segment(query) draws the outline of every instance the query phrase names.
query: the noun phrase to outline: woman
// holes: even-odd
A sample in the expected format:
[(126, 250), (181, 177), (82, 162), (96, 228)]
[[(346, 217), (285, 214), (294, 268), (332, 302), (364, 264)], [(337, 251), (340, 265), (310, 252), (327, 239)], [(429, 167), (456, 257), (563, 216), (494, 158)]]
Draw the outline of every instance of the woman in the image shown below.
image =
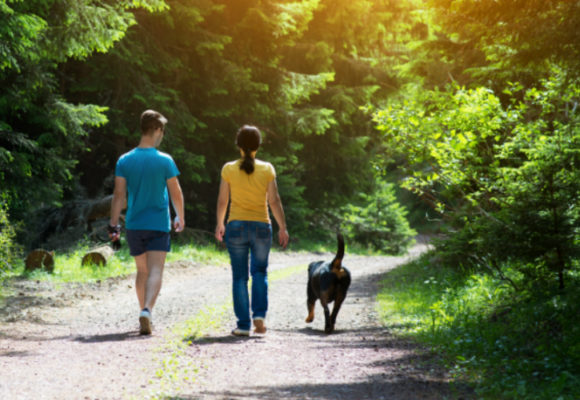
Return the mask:
[[(281, 246), (286, 249), (289, 239), (282, 203), (278, 192), (274, 167), (269, 163), (254, 158), (261, 143), (261, 132), (254, 126), (245, 125), (237, 132), (236, 139), (242, 158), (225, 164), (222, 169), (221, 180), (217, 205), (217, 223), (214, 237), (220, 241), (225, 240), (230, 256), (233, 279), (233, 293), (234, 311), (237, 318), (237, 327), (231, 333), (237, 336), (250, 336), (250, 300), (248, 292), (249, 272), (252, 276), (251, 311), (256, 333), (266, 333), (266, 327), (264, 322), (268, 306), (268, 293), (267, 270), (269, 253), (272, 242), (272, 229), (268, 211), (268, 203), (279, 227), (278, 238)], [(224, 224), (227, 207), (231, 201), (227, 227)]]

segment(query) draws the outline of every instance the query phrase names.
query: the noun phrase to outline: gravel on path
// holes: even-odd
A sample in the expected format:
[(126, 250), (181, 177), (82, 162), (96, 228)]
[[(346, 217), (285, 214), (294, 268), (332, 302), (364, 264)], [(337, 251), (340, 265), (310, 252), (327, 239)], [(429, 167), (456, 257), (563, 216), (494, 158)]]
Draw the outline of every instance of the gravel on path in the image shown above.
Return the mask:
[[(25, 281), (11, 281), (8, 295), (0, 305), (0, 399), (139, 399), (156, 397), (156, 389), (161, 387), (160, 398), (171, 399), (438, 399), (454, 396), (450, 377), (430, 360), (431, 355), (411, 343), (394, 338), (378, 320), (375, 309), (375, 299), (380, 278), (390, 270), (421, 253), (427, 246), (420, 243), (405, 257), (345, 256), (344, 263), (351, 270), (353, 282), (338, 317), (335, 334), (323, 334), (324, 319), (318, 302), (313, 324), (306, 324), (306, 266), (311, 261), (332, 258), (332, 254), (277, 252), (271, 254), (270, 270), (275, 277), (277, 271), (298, 266), (299, 271), (270, 281), (270, 307), (267, 319), (268, 333), (247, 338), (232, 337), (229, 333), (235, 322), (231, 308), (231, 274), (228, 266), (199, 265), (192, 261), (174, 262), (167, 266), (162, 290), (153, 314), (154, 332), (151, 336), (138, 336), (137, 305), (132, 276), (89, 285), (55, 284)], [(196, 368), (190, 379), (168, 389), (160, 386), (156, 373), (164, 368), (159, 360), (168, 357), (163, 351), (175, 326), (212, 307), (221, 305), (226, 311), (227, 326), (220, 326), (186, 346), (179, 359), (188, 359)]]

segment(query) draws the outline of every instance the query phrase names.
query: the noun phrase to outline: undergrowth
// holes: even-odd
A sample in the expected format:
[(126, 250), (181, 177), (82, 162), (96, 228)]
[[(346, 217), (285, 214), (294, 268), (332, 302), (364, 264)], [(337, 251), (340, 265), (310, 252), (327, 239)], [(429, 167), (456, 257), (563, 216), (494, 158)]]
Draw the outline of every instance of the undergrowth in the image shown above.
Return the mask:
[[(22, 261), (6, 278), (18, 276), (34, 280), (60, 282), (77, 282), (82, 283), (93, 282), (110, 278), (126, 276), (135, 272), (135, 266), (133, 258), (129, 253), (128, 247), (124, 246), (111, 257), (105, 265), (82, 265), (81, 262), (84, 255), (90, 250), (90, 246), (80, 245), (75, 248), (64, 252), (55, 252), (54, 259), (54, 270), (51, 274), (42, 268), (31, 272), (25, 271)], [(168, 253), (166, 264), (176, 261), (189, 260), (204, 264), (223, 264), (229, 262), (227, 254), (213, 245), (200, 246), (192, 245), (172, 245), (172, 251)]]
[(487, 275), (465, 273), (431, 263), (428, 254), (416, 261), (394, 270), (386, 275), (378, 299), (379, 312), (384, 323), (396, 334), (413, 338), (428, 345), (443, 356), (446, 366), (458, 380), (466, 380), (472, 384), (478, 397), (484, 399), (580, 399), (580, 327), (577, 322), (580, 302), (579, 276), (570, 276), (570, 284), (565, 291), (535, 289), (517, 292), (510, 286)]

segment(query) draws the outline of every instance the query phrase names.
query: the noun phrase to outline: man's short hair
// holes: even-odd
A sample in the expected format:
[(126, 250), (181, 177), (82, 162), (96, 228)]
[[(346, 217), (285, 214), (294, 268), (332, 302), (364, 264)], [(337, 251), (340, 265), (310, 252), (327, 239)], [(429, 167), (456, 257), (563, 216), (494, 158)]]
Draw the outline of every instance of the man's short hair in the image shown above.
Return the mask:
[(159, 128), (163, 130), (168, 121), (162, 114), (156, 111), (152, 110), (147, 110), (142, 113), (140, 120), (141, 130), (142, 135), (151, 133)]

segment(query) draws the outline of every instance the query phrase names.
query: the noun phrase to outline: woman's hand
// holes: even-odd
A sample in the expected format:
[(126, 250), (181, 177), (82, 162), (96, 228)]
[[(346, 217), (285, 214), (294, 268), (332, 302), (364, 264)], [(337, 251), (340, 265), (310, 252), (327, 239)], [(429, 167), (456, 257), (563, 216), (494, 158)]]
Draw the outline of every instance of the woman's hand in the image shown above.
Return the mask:
[(287, 230), (285, 229), (280, 229), (278, 233), (279, 242), (280, 246), (284, 249), (286, 248), (289, 242), (289, 234)]
[(222, 222), (221, 224), (217, 224), (215, 231), (215, 238), (222, 243), (225, 232), (225, 226)]

